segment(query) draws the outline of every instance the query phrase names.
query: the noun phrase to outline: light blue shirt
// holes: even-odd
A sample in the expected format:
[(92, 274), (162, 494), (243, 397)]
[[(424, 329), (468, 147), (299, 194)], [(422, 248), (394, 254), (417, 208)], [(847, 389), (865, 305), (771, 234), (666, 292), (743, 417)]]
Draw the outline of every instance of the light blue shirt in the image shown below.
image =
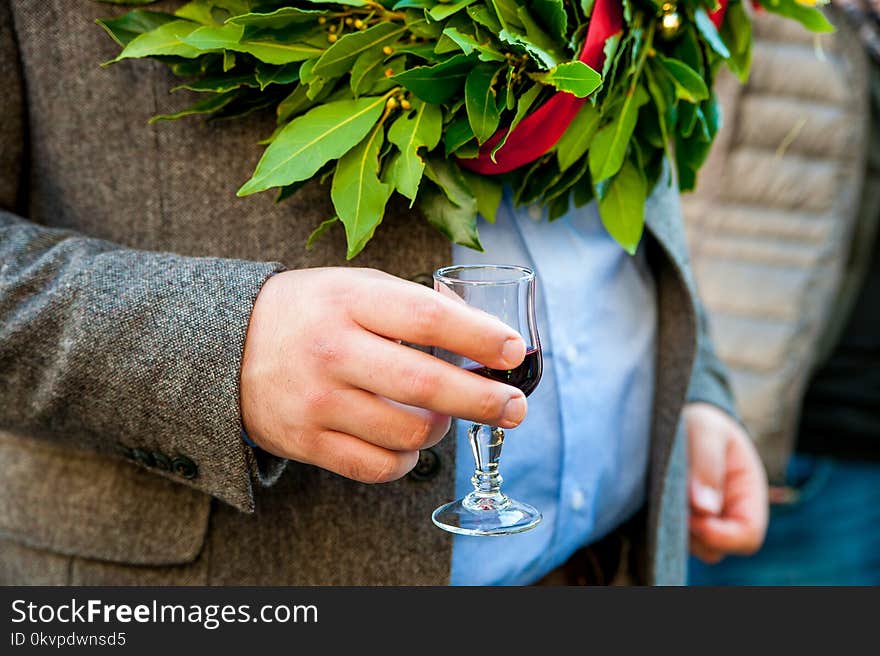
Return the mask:
[[(500, 465), (504, 491), (514, 498), (532, 504), (543, 513), (543, 523), (529, 532), (498, 538), (454, 536), (451, 579), (452, 585), (520, 585), (532, 583), (564, 562), (579, 548), (603, 537), (637, 511), (644, 503), (653, 402), (657, 320), (655, 284), (642, 249), (632, 258), (605, 232), (593, 203), (574, 209), (550, 224), (539, 207), (515, 208), (507, 192), (493, 225), (480, 219), (480, 231), (485, 253), (455, 246), (454, 263), (506, 263), (527, 265), (537, 271), (537, 312), (544, 362), (543, 380), (529, 398), (529, 413), (520, 428), (508, 430)], [(473, 462), (466, 436), (468, 422), (459, 421), (457, 439), (456, 493), (459, 498), (472, 489)]]

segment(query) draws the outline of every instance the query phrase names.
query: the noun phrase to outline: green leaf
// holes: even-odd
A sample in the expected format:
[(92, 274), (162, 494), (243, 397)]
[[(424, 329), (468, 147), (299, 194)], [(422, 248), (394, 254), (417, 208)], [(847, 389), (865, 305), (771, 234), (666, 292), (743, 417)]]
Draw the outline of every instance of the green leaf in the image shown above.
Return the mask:
[(196, 80), (192, 82), (175, 86), (171, 90), (172, 92), (183, 89), (199, 92), (206, 92), (221, 93), (245, 86), (255, 88), (259, 85), (254, 74), (243, 74), (245, 75), (225, 76), (211, 76)]
[(274, 66), (262, 63), (259, 63), (256, 67), (256, 79), (259, 84), (261, 91), (271, 84), (289, 84), (299, 81), (300, 63), (292, 63), (280, 66)]
[(313, 74), (327, 79), (339, 76), (349, 71), (359, 56), (363, 53), (373, 49), (381, 50), (383, 46), (391, 44), (403, 35), (409, 28), (393, 23), (383, 22), (363, 31), (353, 32), (344, 36), (326, 50), (314, 66)]
[(382, 67), (364, 80), (363, 85), (367, 88), (359, 88), (359, 91), (364, 94), (375, 95), (384, 93), (398, 86), (393, 77), (398, 74), (404, 71), (407, 61), (406, 56), (398, 56), (384, 62)]
[(509, 136), (526, 116), (529, 110), (542, 91), (541, 84), (533, 84), (528, 90), (521, 94), (517, 101), (517, 108), (514, 117), (507, 128), (502, 138), (492, 151), (490, 155), (493, 161), (497, 152), (504, 146)]
[(455, 118), (447, 127), (443, 133), (444, 150), (447, 157), (454, 152), (456, 152), (460, 147), (474, 139), (474, 133), (466, 116)]
[(458, 166), (449, 160), (434, 157), (426, 160), (425, 175), (439, 187), (452, 203), (458, 206), (473, 211), (475, 215), (477, 210), (476, 200), (461, 171)]
[(468, 187), (472, 190), (476, 203), (478, 212), (484, 219), (490, 223), (494, 223), (503, 195), (503, 185), (499, 182), (495, 181), (492, 177), (473, 173), (466, 171), (461, 171)]
[(530, 8), (545, 29), (551, 34), (563, 36), (568, 33), (568, 19), (563, 0), (532, 0), (529, 5)]
[(635, 253), (644, 230), (644, 211), (647, 192), (646, 182), (640, 170), (629, 161), (626, 161), (620, 170), (610, 182), (603, 196), (599, 199), (598, 208), (602, 222), (609, 234), (631, 255)]
[(469, 55), (476, 50), (481, 61), (497, 61), (501, 62), (505, 61), (504, 55), (491, 46), (490, 42), (482, 43), (478, 42), (474, 36), (464, 33), (454, 27), (448, 27), (443, 30), (443, 35), (450, 39), (465, 55)]
[(465, 85), (465, 102), (469, 123), (480, 145), (495, 133), (500, 120), (500, 111), (497, 105), (496, 93), (493, 86), (499, 73), (502, 69), (498, 65), (487, 63), (479, 63), (468, 75)]
[(412, 8), (430, 9), (438, 4), (436, 0), (399, 0), (393, 5), (392, 9), (396, 11), (401, 9)]
[(465, 55), (456, 55), (441, 63), (431, 66), (420, 66), (412, 68), (392, 78), (405, 87), (420, 99), (433, 104), (443, 104), (458, 93), (465, 81), (469, 72), (474, 66), (476, 59)]
[(175, 113), (158, 115), (154, 116), (149, 119), (149, 123), (154, 123), (167, 120), (175, 120), (187, 116), (201, 114), (208, 114), (216, 112), (234, 100), (238, 93), (236, 89), (225, 93), (218, 94), (207, 97), (200, 100), (188, 107)]
[(638, 114), (638, 108), (648, 100), (648, 95), (641, 86), (637, 86), (634, 92), (627, 94), (621, 109), (611, 122), (600, 128), (593, 139), (589, 149), (589, 158), (590, 170), (594, 185), (616, 174), (623, 164), (627, 148), (635, 126)]
[(276, 111), (277, 123), (282, 123), (288, 121), (292, 116), (309, 107), (314, 102), (307, 97), (307, 87), (303, 85), (299, 85), (285, 98), (278, 104)]
[(743, 82), (747, 81), (750, 69), (752, 56), (752, 29), (751, 20), (743, 6), (742, 2), (733, 2), (729, 4), (721, 31), (721, 35), (731, 51), (731, 57), (727, 60), (727, 64), (731, 71)]
[(391, 185), (383, 183), (379, 178), (379, 154), (384, 136), (384, 127), (378, 123), (366, 138), (342, 156), (337, 164), (331, 187), (331, 198), (338, 216), (345, 228), (347, 243), (347, 259), (351, 260), (361, 251), (372, 237), (377, 226), (381, 223), (386, 205), (393, 189)]
[(416, 197), (425, 164), (419, 152), (422, 147), (431, 152), (438, 144), (442, 133), (442, 111), (435, 105), (415, 100), (411, 110), (400, 115), (391, 126), (388, 133), (388, 140), (397, 146), (400, 152), (393, 162), (389, 172), (389, 178), (400, 193), (411, 200), (411, 206)]
[(166, 23), (176, 20), (175, 16), (171, 14), (141, 9), (135, 9), (115, 19), (100, 18), (95, 21), (121, 46), (125, 46), (142, 33), (149, 32)]
[(761, 6), (771, 13), (775, 13), (798, 21), (808, 30), (819, 33), (828, 33), (836, 31), (834, 26), (830, 23), (821, 10), (801, 4), (795, 0), (759, 0)]
[(697, 29), (691, 25), (685, 25), (682, 29), (675, 43), (675, 46), (670, 56), (681, 61), (698, 73), (701, 77), (705, 76), (704, 58)]
[(257, 12), (247, 13), (230, 18), (228, 22), (256, 27), (279, 29), (295, 23), (308, 22), (315, 22), (318, 16), (328, 13), (324, 10), (318, 9), (306, 9), (291, 7), (283, 7), (274, 11), (265, 13)]
[(475, 202), (467, 207), (462, 207), (450, 201), (448, 196), (434, 185), (426, 183), (419, 196), (419, 207), (431, 225), (453, 242), (482, 252), (483, 248), (480, 242), (477, 226), (477, 211)]
[(558, 90), (568, 92), (580, 98), (584, 98), (600, 86), (601, 82), (600, 74), (587, 65), (579, 61), (574, 61), (558, 65), (546, 72), (538, 73), (532, 73), (530, 76), (537, 81), (554, 87)]
[(468, 15), (478, 24), (488, 29), (492, 34), (496, 34), (500, 32), (502, 28), (501, 24), (498, 20), (496, 12), (481, 4), (476, 6), (468, 6), (467, 11)]
[(697, 28), (706, 40), (712, 49), (723, 58), (726, 59), (730, 57), (730, 52), (720, 36), (714, 24), (703, 7), (695, 11), (695, 21)]
[[(497, 20), (503, 30), (508, 31), (523, 27), (522, 23), (518, 15), (519, 4), (519, 0), (489, 0), (488, 4), (494, 9)], [(497, 33), (498, 31), (492, 31)]]
[(517, 14), (525, 29), (527, 41), (542, 52), (550, 55), (554, 61), (552, 65), (555, 65), (569, 59), (564, 49), (565, 45), (564, 35), (558, 34), (559, 38), (555, 38), (543, 30), (539, 23), (534, 20), (527, 8), (523, 6), (518, 9)]
[(339, 222), (339, 218), (335, 216), (324, 221), (317, 227), (312, 232), (307, 239), (306, 246), (306, 250), (311, 250), (318, 239), (330, 230), (335, 224)]
[(371, 88), (373, 84), (383, 77), (385, 68), (384, 64), (386, 56), (381, 49), (372, 49), (360, 54), (352, 66), (349, 80), (353, 95), (357, 97)]
[(363, 98), (356, 100), (342, 100), (318, 106), (288, 124), (268, 147), (261, 158), (251, 179), (238, 190), (237, 195), (244, 196), (275, 187), (310, 178), (328, 161), (339, 158), (365, 137), (382, 113), (386, 100), (384, 96)]
[(244, 26), (229, 23), (221, 27), (205, 26), (194, 31), (183, 39), (186, 44), (203, 51), (226, 49), (250, 54), (263, 62), (270, 64), (281, 65), (313, 58), (323, 51), (319, 48), (302, 43), (283, 43), (268, 41), (250, 42), (242, 39), (244, 31)]
[(601, 116), (598, 110), (592, 105), (585, 102), (570, 125), (557, 143), (556, 150), (560, 171), (564, 172), (584, 156), (588, 149), (596, 132)]
[(159, 55), (173, 55), (186, 58), (194, 58), (201, 55), (202, 51), (186, 43), (183, 39), (201, 27), (198, 24), (187, 20), (174, 20), (163, 24), (148, 32), (143, 33), (131, 40), (113, 62), (131, 58), (138, 58)]
[(670, 135), (672, 127), (677, 118), (673, 115), (672, 106), (675, 102), (674, 92), (669, 84), (659, 81), (653, 71), (652, 67), (648, 66), (644, 70), (649, 93), (654, 102), (663, 146), (667, 156), (672, 161), (669, 150), (671, 146), (671, 139)]
[(474, 3), (477, 0), (458, 0), (458, 2), (443, 4), (439, 4), (428, 12), (431, 18), (435, 21), (443, 21), (452, 15)]
[(178, 17), (188, 19), (208, 25), (222, 25), (224, 21), (232, 16), (249, 11), (249, 0), (190, 0), (174, 12)]
[(696, 103), (709, 97), (709, 92), (705, 82), (698, 73), (681, 61), (665, 57), (658, 54), (657, 58), (665, 71), (675, 86), (677, 97), (692, 103)]

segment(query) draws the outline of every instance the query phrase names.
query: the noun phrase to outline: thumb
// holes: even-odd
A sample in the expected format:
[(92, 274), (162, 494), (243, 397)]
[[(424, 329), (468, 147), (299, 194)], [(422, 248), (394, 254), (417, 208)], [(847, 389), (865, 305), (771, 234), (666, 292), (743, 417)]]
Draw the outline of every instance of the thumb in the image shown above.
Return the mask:
[(689, 449), (690, 469), (689, 494), (691, 505), (694, 511), (705, 514), (719, 515), (723, 509), (724, 489), (726, 473), (726, 461), (727, 441), (724, 429), (715, 422), (712, 412), (704, 413), (702, 407), (695, 407), (685, 415)]

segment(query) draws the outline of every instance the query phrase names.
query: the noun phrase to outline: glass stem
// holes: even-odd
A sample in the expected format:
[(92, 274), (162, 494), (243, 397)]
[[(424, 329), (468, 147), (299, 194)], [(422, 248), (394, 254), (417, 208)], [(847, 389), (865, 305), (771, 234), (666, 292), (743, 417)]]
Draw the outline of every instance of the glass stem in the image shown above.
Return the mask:
[(475, 503), (492, 501), (496, 504), (508, 500), (499, 489), (503, 480), (499, 472), (499, 460), (501, 455), (505, 433), (501, 427), (492, 427), (480, 424), (473, 424), (468, 431), (469, 440), (476, 467), (471, 480), (475, 490), (467, 496)]

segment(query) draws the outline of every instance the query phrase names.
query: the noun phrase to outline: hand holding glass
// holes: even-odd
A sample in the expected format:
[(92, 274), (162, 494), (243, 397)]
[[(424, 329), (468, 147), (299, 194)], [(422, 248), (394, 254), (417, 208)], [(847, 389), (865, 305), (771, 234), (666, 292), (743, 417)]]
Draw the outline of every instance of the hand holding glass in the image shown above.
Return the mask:
[[(535, 273), (528, 268), (510, 265), (461, 265), (438, 269), (434, 274), (434, 288), (445, 295), (454, 294), (468, 304), (493, 315), (518, 332), (525, 340), (527, 351), (522, 364), (511, 370), (492, 369), (451, 352), (438, 350), (438, 357), (485, 377), (517, 387), (527, 396), (536, 388), (542, 373), (542, 357), (535, 316)], [(441, 506), (432, 513), (432, 521), (442, 529), (459, 534), (483, 536), (498, 536), (526, 531), (538, 525), (542, 517), (540, 512), (530, 505), (511, 499), (501, 491), (502, 478), (499, 472), (499, 461), (505, 435), (503, 429), (474, 423), (469, 429), (468, 436), (476, 467), (471, 481), (475, 489), (461, 499)]]

